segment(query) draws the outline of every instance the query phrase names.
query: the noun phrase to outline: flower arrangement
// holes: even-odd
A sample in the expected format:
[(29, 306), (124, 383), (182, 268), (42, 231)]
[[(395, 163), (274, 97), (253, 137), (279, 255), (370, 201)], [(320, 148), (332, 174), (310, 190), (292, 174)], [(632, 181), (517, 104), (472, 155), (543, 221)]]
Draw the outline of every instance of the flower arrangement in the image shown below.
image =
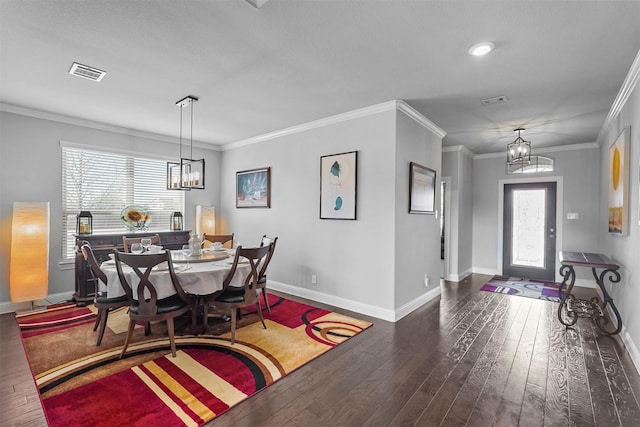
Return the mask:
[(146, 209), (136, 206), (126, 206), (121, 212), (121, 219), (129, 228), (141, 231), (142, 230), (146, 230), (151, 222), (151, 216)]

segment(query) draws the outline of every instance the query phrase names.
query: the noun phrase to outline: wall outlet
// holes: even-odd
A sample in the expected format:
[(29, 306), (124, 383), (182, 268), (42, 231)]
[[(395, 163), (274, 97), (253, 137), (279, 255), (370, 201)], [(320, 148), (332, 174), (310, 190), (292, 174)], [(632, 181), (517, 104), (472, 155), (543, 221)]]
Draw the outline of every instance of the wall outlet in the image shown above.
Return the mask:
[(317, 285), (317, 277), (314, 273), (312, 276), (311, 274), (311, 284), (315, 285), (316, 283)]
[(430, 279), (428, 275), (426, 273), (424, 276), (424, 285), (425, 287), (429, 287), (430, 283)]

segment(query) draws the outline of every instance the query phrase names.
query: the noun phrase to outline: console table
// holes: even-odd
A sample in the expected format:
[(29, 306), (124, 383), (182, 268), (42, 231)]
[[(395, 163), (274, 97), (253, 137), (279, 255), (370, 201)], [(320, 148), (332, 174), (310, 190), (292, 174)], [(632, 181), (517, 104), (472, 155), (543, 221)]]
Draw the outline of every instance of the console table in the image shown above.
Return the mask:
[[(607, 291), (605, 285), (606, 279), (611, 283), (620, 283), (621, 277), (618, 271), (620, 267), (603, 254), (560, 251), (559, 256), (561, 265), (560, 273), (564, 278), (559, 290), (560, 304), (558, 311), (558, 317), (561, 323), (566, 326), (573, 326), (577, 321), (578, 317), (591, 317), (602, 332), (611, 335), (618, 334), (622, 327), (622, 320), (612, 298)], [(575, 267), (584, 267), (591, 268), (594, 278), (604, 297), (604, 302), (600, 301), (599, 297), (594, 297), (589, 300), (576, 299), (572, 292), (575, 281)], [(615, 323), (608, 318), (604, 312), (608, 305), (616, 316)], [(568, 288), (563, 296), (562, 291), (568, 283)]]
[(115, 250), (120, 251), (124, 250), (122, 239), (123, 236), (130, 237), (144, 237), (159, 234), (161, 244), (164, 248), (173, 250), (177, 249), (181, 249), (182, 245), (187, 244), (190, 236), (190, 230), (185, 231), (150, 232), (138, 233), (100, 234), (75, 234), (77, 251), (75, 257), (75, 291), (73, 295), (73, 299), (78, 306), (83, 306), (93, 301), (95, 292), (95, 286), (93, 277), (90, 271), (90, 267), (80, 252), (80, 248), (85, 242), (90, 244), (96, 257), (100, 263), (109, 259), (108, 255)]

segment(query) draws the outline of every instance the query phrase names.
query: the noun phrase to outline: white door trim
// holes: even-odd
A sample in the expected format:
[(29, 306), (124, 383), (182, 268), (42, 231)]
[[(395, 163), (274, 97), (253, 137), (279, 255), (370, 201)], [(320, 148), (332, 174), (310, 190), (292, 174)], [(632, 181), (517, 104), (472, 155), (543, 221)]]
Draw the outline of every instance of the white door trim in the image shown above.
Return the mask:
[[(444, 218), (445, 222), (444, 233), (445, 242), (443, 266), (443, 278), (446, 280), (453, 280), (451, 276), (451, 251), (452, 247), (451, 236), (451, 180), (452, 180), (450, 176), (446, 176), (440, 180), (445, 183), (446, 189), (444, 203)], [(458, 250), (456, 242), (454, 250)], [(456, 276), (457, 278), (457, 271)]]
[[(497, 269), (500, 275), (503, 270), (503, 244), (504, 206), (504, 186), (507, 184), (518, 184), (548, 182), (556, 182), (556, 255), (563, 247), (563, 198), (563, 176), (551, 176), (549, 177), (534, 177), (518, 178), (500, 179), (498, 182), (498, 232), (497, 257)], [(556, 267), (555, 276), (555, 281), (559, 283), (562, 279), (559, 273), (559, 269)]]

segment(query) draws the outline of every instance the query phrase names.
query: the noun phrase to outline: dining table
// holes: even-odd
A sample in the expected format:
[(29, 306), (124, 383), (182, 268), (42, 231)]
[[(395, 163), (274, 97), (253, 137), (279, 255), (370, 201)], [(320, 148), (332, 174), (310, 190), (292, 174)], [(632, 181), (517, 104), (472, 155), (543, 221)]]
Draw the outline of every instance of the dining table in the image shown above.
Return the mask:
[[(223, 288), (223, 282), (230, 270), (234, 259), (235, 251), (223, 249), (216, 251), (203, 250), (202, 255), (186, 256), (179, 251), (171, 251), (171, 256), (175, 271), (181, 286), (185, 292), (195, 295), (209, 295)], [(167, 265), (160, 264), (152, 270), (150, 277), (156, 288), (159, 299), (168, 297), (176, 293), (173, 286)], [(109, 298), (120, 296), (125, 294), (120, 282), (114, 260), (110, 259), (101, 264), (101, 268), (107, 277), (106, 291)], [(244, 281), (251, 270), (248, 260), (240, 259), (230, 286), (243, 286)], [(134, 299), (137, 295), (136, 291), (139, 280), (136, 274), (130, 267), (123, 265), (123, 272), (132, 288)]]

